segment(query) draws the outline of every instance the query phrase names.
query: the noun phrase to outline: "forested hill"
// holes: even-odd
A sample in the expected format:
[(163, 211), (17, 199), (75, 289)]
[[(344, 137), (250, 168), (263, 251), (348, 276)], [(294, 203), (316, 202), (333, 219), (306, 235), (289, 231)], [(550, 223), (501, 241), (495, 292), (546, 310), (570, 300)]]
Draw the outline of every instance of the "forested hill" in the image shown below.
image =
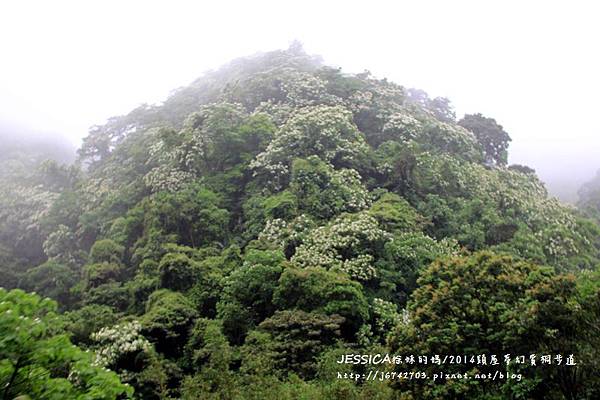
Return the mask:
[(0, 286), (11, 287), (17, 285), (14, 266), (20, 264), (24, 267), (31, 267), (47, 259), (42, 250), (42, 245), (45, 236), (38, 229), (42, 213), (46, 212), (59, 191), (73, 186), (74, 182), (66, 183), (67, 174), (79, 174), (79, 168), (67, 166), (73, 163), (76, 157), (76, 148), (60, 136), (37, 131), (7, 120), (0, 120)]
[(583, 212), (591, 218), (595, 218), (598, 223), (600, 223), (600, 169), (591, 181), (583, 185), (579, 191), (579, 198), (578, 207), (583, 210)]
[[(600, 231), (598, 222), (550, 197), (532, 169), (521, 165), (506, 166), (509, 136), (495, 119), (475, 113), (457, 120), (449, 101), (363, 73), (351, 75), (324, 65), (295, 44), (288, 49), (239, 59), (174, 92), (163, 104), (143, 106), (93, 128), (82, 144), (76, 166), (49, 165), (25, 180), (12, 179), (11, 189), (0, 192), (0, 286), (35, 291), (37, 295), (0, 289), (0, 301), (28, 317), (38, 316), (49, 328), (33, 338), (24, 335), (21, 342), (0, 343), (0, 382), (10, 395), (45, 393), (57, 384), (71, 396), (95, 391), (108, 399), (126, 395), (146, 399), (281, 399), (596, 398), (600, 392), (598, 372)], [(338, 372), (366, 372), (368, 366), (335, 363), (342, 354), (388, 353), (408, 355), (575, 354), (577, 366), (540, 368), (524, 365), (509, 367), (524, 379), (496, 381), (424, 380), (355, 381), (336, 378)], [(45, 340), (53, 346), (92, 350), (84, 356), (20, 357)], [(23, 373), (23, 360), (46, 372), (43, 385), (34, 380), (10, 378)], [(494, 371), (493, 366), (448, 365), (444, 372)], [(433, 373), (437, 365), (385, 367)], [(1, 329), (15, 329), (22, 320), (1, 317)], [(102, 379), (128, 384), (100, 385), (91, 378), (102, 372)], [(60, 313), (54, 313), (52, 303), (43, 304), (38, 295), (56, 299)], [(73, 357), (79, 357), (78, 378), (72, 380)], [(12, 178), (8, 168), (2, 179)]]

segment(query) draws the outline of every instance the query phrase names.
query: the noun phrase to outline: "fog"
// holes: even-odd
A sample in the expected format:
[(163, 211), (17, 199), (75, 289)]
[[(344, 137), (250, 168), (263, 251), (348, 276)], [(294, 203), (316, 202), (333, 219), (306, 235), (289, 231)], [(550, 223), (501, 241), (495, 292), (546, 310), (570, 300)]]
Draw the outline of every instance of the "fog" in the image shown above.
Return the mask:
[(596, 120), (600, 82), (600, 56), (597, 51), (600, 26), (596, 21), (600, 8), (592, 2), (447, 1), (393, 2), (378, 1), (220, 2), (213, 4), (178, 1), (106, 1), (88, 2), (66, 1), (19, 1), (0, 4), (0, 122), (16, 134), (27, 131), (56, 135), (78, 145), (91, 125), (101, 123), (110, 116), (124, 114), (141, 103), (161, 102), (173, 89), (187, 84), (205, 72), (237, 57), (288, 46), (293, 39), (301, 40), (307, 52), (321, 55), (327, 64), (341, 66), (347, 72), (371, 71), (376, 77), (385, 77), (405, 86), (423, 89), (433, 96), (450, 97), (459, 118), (465, 113), (480, 112), (497, 120), (512, 137), (509, 161), (534, 167), (553, 193), (566, 201), (575, 201), (577, 188), (600, 168), (600, 128)]

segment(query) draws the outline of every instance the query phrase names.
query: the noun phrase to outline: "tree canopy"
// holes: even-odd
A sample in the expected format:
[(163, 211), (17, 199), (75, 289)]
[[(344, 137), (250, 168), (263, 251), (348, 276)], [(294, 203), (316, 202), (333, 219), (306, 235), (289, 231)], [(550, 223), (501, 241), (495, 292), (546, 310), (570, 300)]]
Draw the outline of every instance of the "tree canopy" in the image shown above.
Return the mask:
[[(0, 287), (0, 394), (3, 398), (156, 399), (335, 399), (508, 398), (591, 399), (599, 397), (600, 241), (598, 178), (582, 188), (579, 209), (552, 199), (531, 167), (506, 165), (510, 135), (493, 118), (473, 113), (458, 120), (449, 101), (364, 73), (352, 74), (324, 65), (297, 45), (236, 60), (174, 92), (161, 104), (141, 106), (91, 129), (72, 165), (0, 154)], [(397, 354), (572, 354), (580, 363), (572, 367), (510, 369), (525, 376), (521, 381), (459, 381), (338, 379), (338, 373), (367, 374), (371, 366), (336, 363), (343, 354)], [(447, 372), (475, 372), (454, 365)], [(23, 159), (34, 163), (24, 169)], [(435, 373), (431, 364), (423, 372)]]

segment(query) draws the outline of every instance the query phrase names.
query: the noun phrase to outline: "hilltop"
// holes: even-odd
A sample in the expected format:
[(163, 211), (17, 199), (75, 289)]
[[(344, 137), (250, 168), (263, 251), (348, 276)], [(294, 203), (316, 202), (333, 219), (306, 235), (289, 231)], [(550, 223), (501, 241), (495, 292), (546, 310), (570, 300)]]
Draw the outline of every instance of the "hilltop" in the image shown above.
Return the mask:
[[(121, 381), (134, 387), (137, 398), (262, 398), (392, 399), (403, 393), (408, 398), (543, 398), (595, 397), (600, 387), (594, 368), (599, 342), (586, 326), (599, 322), (597, 269), (600, 265), (600, 226), (587, 215), (550, 197), (533, 170), (523, 165), (507, 165), (510, 136), (494, 118), (476, 113), (457, 119), (449, 101), (364, 73), (352, 74), (327, 66), (294, 43), (290, 48), (238, 59), (178, 90), (161, 104), (145, 105), (93, 128), (82, 144), (75, 166), (48, 164), (24, 180), (16, 180), (10, 193), (2, 192), (0, 222), (0, 287), (25, 289), (55, 299), (61, 312), (61, 329), (77, 346), (97, 352), (96, 363), (117, 373)], [(388, 353), (405, 354), (575, 354), (581, 362), (572, 375), (559, 368), (514, 367), (523, 381), (438, 382), (401, 380), (356, 382), (335, 378), (337, 372), (365, 373), (365, 365), (337, 365), (340, 355)], [(434, 372), (435, 364), (394, 369)], [(446, 371), (471, 372), (475, 366), (452, 365)]]

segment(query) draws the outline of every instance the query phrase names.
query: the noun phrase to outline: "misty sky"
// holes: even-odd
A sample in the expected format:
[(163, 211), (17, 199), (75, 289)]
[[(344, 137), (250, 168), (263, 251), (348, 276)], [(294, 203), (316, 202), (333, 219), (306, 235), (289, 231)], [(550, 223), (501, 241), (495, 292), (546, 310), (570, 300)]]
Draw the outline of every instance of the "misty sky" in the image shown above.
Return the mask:
[(323, 1), (221, 1), (208, 3), (197, 1), (50, 1), (1, 2), (0, 9), (0, 121), (66, 136), (78, 145), (90, 125), (101, 123), (110, 116), (124, 114), (143, 102), (153, 103), (163, 100), (171, 90), (187, 84), (206, 71), (237, 57), (287, 47), (293, 39), (301, 40), (307, 52), (322, 55), (327, 64), (342, 66), (346, 72), (360, 72), (367, 68), (377, 77), (386, 77), (404, 86), (425, 89), (430, 95), (450, 97), (459, 115), (476, 112), (496, 118), (512, 136), (510, 162), (531, 165), (556, 193), (559, 186), (566, 187), (569, 196), (600, 167), (600, 127), (597, 122), (600, 88), (600, 25), (598, 21), (600, 7), (593, 1)]

